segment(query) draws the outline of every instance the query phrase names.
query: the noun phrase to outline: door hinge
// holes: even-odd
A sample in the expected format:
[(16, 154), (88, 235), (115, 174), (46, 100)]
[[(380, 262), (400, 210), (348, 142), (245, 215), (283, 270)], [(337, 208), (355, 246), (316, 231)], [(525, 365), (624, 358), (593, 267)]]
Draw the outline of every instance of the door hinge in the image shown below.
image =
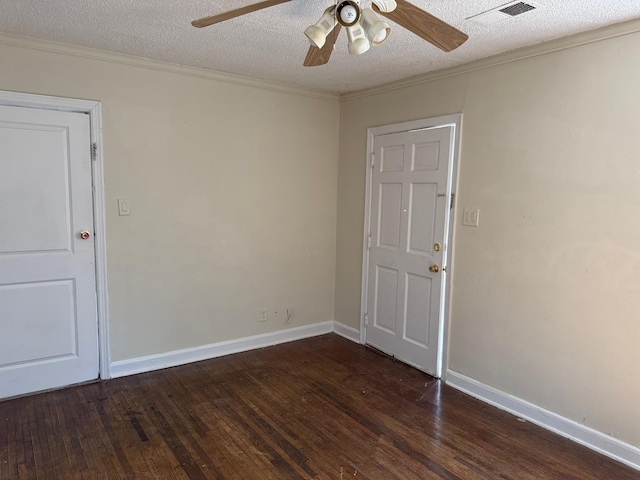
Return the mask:
[(91, 159), (94, 161), (98, 160), (97, 159), (97, 143), (93, 143), (91, 146)]
[(372, 242), (372, 238), (370, 234), (367, 239), (367, 249), (370, 250), (371, 248)]
[(369, 314), (365, 313), (364, 318), (364, 323), (366, 327), (368, 324), (368, 315)]
[(454, 208), (455, 199), (455, 195), (453, 192), (451, 195), (450, 208), (450, 210)]
[(375, 153), (373, 153), (371, 154), (370, 167), (373, 168), (375, 167)]

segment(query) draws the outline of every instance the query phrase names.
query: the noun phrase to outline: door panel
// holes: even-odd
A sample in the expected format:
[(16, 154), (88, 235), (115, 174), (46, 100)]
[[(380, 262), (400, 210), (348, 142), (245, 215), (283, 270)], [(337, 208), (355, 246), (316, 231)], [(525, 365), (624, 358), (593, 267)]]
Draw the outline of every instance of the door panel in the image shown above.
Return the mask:
[(429, 344), (429, 317), (431, 298), (432, 279), (427, 277), (408, 273), (406, 277), (405, 314), (405, 326), (404, 339), (408, 340), (417, 344), (423, 348), (428, 348)]
[[(7, 397), (87, 381), (98, 377), (98, 354), (95, 267), (89, 117), (85, 114), (2, 106), (0, 110), (0, 226), (0, 361), (0, 397)], [(79, 237), (83, 229), (91, 234), (85, 241)]]
[(436, 220), (433, 205), (437, 203), (438, 187), (437, 183), (410, 183), (410, 196), (409, 203), (410, 207), (409, 216), (409, 240), (408, 251), (413, 254), (420, 255), (433, 255), (433, 246), (435, 242), (435, 224)]
[[(381, 160), (372, 172), (371, 247), (369, 254), (367, 308), (366, 342), (433, 375), (437, 375), (441, 322), (441, 294), (444, 283), (443, 259), (444, 249), (434, 249), (436, 242), (444, 246), (446, 217), (449, 212), (448, 196), (450, 173), (449, 169), (454, 130), (452, 126), (379, 136), (374, 139), (375, 158)], [(433, 265), (440, 267), (438, 273), (428, 270)]]
[(398, 286), (398, 271), (393, 269), (377, 266), (376, 285), (376, 294), (374, 316), (374, 325), (390, 334), (395, 335), (396, 327), (397, 294)]
[(414, 155), (412, 159), (412, 171), (437, 171), (439, 168), (440, 150), (440, 146), (439, 142), (423, 142), (414, 144)]
[(380, 190), (379, 225), (378, 246), (398, 250), (400, 243), (400, 224), (402, 216), (401, 212), (402, 208), (402, 183), (380, 183)]
[(404, 169), (404, 145), (391, 145), (381, 150), (380, 161), (380, 170), (385, 173), (392, 172), (402, 172)]
[(3, 315), (10, 319), (22, 319), (22, 322), (7, 322), (0, 341), (0, 366), (25, 365), (38, 361), (44, 361), (65, 356), (77, 356), (76, 322), (75, 305), (75, 280), (62, 280), (49, 282), (38, 282), (14, 285), (0, 285), (0, 303), (3, 307)]
[(2, 145), (2, 199), (21, 198), (20, 202), (10, 201), (0, 201), (0, 217), (2, 221), (2, 253), (16, 253), (64, 250), (70, 250), (69, 185), (69, 167), (67, 154), (51, 156), (49, 162), (39, 161), (53, 151), (64, 151), (67, 141), (67, 130), (63, 127), (48, 127), (40, 125), (22, 125), (6, 121), (0, 123), (0, 145)]

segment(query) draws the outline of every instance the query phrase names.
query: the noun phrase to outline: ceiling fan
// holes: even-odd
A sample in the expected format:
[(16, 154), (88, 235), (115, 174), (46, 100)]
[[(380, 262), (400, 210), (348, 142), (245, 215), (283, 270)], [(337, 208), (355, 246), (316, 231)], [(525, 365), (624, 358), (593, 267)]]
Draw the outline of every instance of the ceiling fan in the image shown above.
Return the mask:
[[(341, 27), (345, 27), (347, 31), (349, 54), (363, 54), (372, 46), (377, 46), (388, 38), (391, 30), (390, 26), (376, 15), (376, 12), (405, 28), (444, 51), (449, 52), (460, 46), (468, 39), (467, 35), (405, 0), (371, 0), (372, 8), (360, 8), (360, 0), (336, 0), (335, 4), (327, 8), (318, 22), (308, 27), (304, 32), (311, 44), (303, 66), (318, 66), (328, 63)], [(268, 0), (216, 15), (199, 19), (192, 22), (193, 26), (199, 28), (205, 27), (273, 6), (291, 1), (292, 0)]]

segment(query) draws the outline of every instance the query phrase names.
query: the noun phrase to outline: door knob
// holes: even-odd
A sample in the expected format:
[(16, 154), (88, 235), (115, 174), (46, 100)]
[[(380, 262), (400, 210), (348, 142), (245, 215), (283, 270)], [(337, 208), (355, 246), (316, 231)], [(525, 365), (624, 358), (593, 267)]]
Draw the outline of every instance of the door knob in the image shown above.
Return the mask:
[(432, 265), (429, 267), (429, 271), (433, 273), (437, 273), (440, 270), (438, 265)]
[(88, 231), (84, 230), (80, 232), (80, 237), (84, 240), (88, 239), (90, 237), (90, 233)]

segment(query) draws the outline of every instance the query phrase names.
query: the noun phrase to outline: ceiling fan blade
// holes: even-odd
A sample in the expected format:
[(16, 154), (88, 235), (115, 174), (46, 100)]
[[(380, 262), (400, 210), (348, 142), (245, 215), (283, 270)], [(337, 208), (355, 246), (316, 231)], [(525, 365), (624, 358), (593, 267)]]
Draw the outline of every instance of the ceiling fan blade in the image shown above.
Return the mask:
[(331, 33), (329, 34), (323, 47), (320, 49), (312, 45), (309, 49), (304, 62), (304, 67), (319, 66), (328, 63), (334, 47), (337, 38), (341, 28), (341, 24), (337, 24)]
[(469, 38), (466, 34), (410, 3), (405, 0), (396, 0), (397, 8), (391, 12), (382, 12), (374, 3), (373, 7), (376, 12), (388, 18), (446, 52), (452, 51), (464, 43)]
[(292, 0), (267, 0), (262, 2), (233, 10), (217, 15), (206, 17), (193, 21), (192, 24), (195, 27), (200, 28), (212, 25), (218, 23), (240, 16), (273, 6), (291, 1)]

